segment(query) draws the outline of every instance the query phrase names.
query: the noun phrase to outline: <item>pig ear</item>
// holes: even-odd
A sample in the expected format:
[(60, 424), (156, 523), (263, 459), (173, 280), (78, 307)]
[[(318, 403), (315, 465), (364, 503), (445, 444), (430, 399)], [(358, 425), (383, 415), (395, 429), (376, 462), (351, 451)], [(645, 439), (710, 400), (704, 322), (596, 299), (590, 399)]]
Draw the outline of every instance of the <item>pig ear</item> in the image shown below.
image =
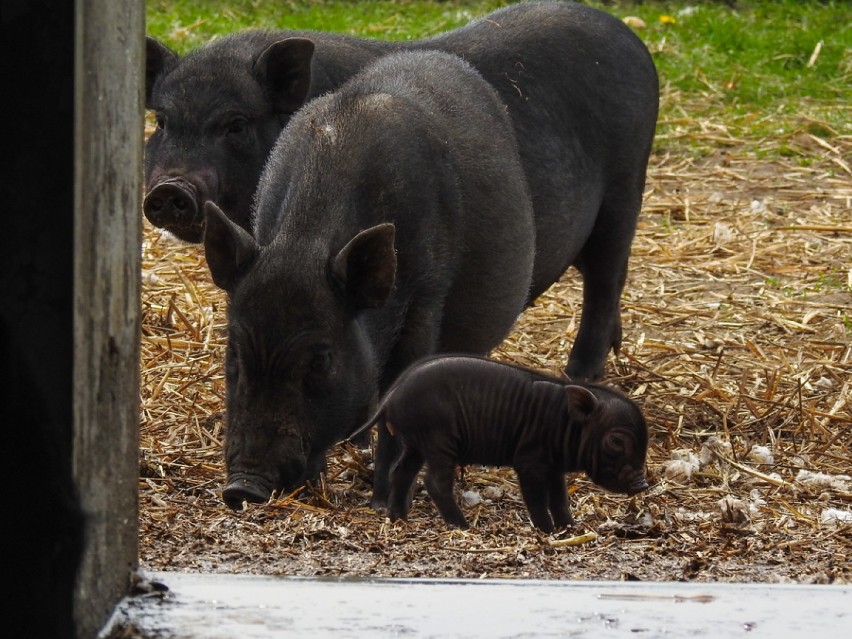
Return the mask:
[(577, 420), (583, 420), (587, 418), (598, 404), (598, 400), (592, 392), (583, 387), (575, 385), (569, 385), (565, 387), (567, 399), (568, 412), (572, 419)]
[(396, 271), (396, 253), (394, 248), (395, 226), (390, 223), (384, 223), (360, 232), (342, 249), (331, 260), (331, 276), (342, 289), (350, 302), (358, 309), (382, 307), (390, 295), (394, 284)]
[(275, 110), (280, 113), (293, 113), (302, 107), (307, 98), (311, 83), (311, 63), (315, 44), (309, 39), (292, 37), (276, 42), (265, 49), (254, 63), (254, 72), (259, 81), (270, 92)]
[(233, 222), (213, 203), (208, 201), (205, 205), (205, 229), (204, 240), (205, 256), (215, 284), (230, 293), (253, 262), (259, 250), (254, 238), (246, 231)]
[(153, 87), (158, 77), (175, 66), (178, 62), (178, 56), (164, 45), (154, 38), (146, 36), (146, 84), (145, 105), (147, 109), (153, 109), (151, 99)]

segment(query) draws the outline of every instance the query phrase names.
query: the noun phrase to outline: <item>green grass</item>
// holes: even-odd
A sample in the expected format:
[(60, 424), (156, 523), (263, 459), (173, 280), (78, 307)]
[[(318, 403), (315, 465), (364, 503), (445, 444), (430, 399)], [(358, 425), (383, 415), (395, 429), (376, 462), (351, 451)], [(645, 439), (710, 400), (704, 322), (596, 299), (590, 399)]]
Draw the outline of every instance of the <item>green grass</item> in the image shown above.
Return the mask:
[[(850, 133), (850, 114), (849, 97), (852, 92), (852, 29), (850, 25), (850, 5), (846, 2), (819, 2), (803, 0), (739, 1), (735, 11), (722, 2), (682, 3), (648, 3), (635, 9), (648, 25), (640, 34), (653, 52), (663, 84), (682, 94), (694, 105), (689, 114), (694, 118), (717, 119), (722, 113), (731, 136), (756, 138), (786, 136), (799, 132), (811, 133), (824, 139)], [(772, 146), (757, 155), (795, 154), (795, 150)], [(671, 16), (675, 23), (662, 22), (660, 16)], [(683, 10), (687, 7), (697, 7), (697, 11)]]
[[(666, 115), (676, 119), (688, 103), (690, 118), (724, 118), (731, 135), (758, 138), (804, 131), (826, 139), (850, 133), (852, 82), (852, 31), (849, 2), (845, 0), (739, 0), (733, 10), (726, 2), (647, 0), (643, 2), (589, 3), (621, 17), (637, 16), (647, 25), (636, 30), (653, 53), (663, 86), (673, 103), (663, 105), (661, 131), (666, 132)], [(508, 2), (475, 0), (424, 1), (410, 0), (363, 2), (336, 0), (294, 1), (278, 0), (147, 0), (148, 32), (182, 53), (216, 36), (253, 27), (277, 29), (312, 29), (345, 32), (356, 36), (397, 40), (428, 36), (466, 23)]]
[(362, 37), (396, 40), (424, 37), (465, 24), (475, 18), (508, 3), (497, 0), (440, 2), (416, 0), (380, 0), (375, 2), (331, 0), (297, 1), (265, 0), (147, 0), (148, 33), (160, 38), (180, 52), (194, 47), (217, 35), (244, 29), (258, 27), (277, 29), (310, 29), (341, 32)]
[[(849, 6), (802, 1), (776, 1), (747, 4), (734, 12), (721, 3), (702, 4), (695, 13), (681, 16), (674, 10), (676, 23), (668, 26), (654, 25), (653, 43), (658, 49), (657, 59), (672, 84), (685, 91), (713, 91), (727, 94), (734, 103), (758, 104), (794, 96), (835, 100), (848, 91), (852, 59), (848, 50), (852, 43), (852, 31), (849, 26)], [(807, 64), (819, 44), (821, 49), (812, 66)]]

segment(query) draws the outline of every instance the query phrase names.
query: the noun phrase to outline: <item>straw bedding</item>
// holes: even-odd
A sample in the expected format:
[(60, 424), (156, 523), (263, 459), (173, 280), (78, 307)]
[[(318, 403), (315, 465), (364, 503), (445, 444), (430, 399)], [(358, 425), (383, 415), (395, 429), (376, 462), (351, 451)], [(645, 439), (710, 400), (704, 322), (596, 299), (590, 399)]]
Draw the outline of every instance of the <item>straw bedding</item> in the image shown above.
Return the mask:
[[(652, 432), (648, 463), (651, 491), (633, 498), (608, 494), (579, 475), (569, 484), (576, 528), (547, 536), (531, 527), (512, 470), (467, 467), (458, 485), (471, 505), (464, 507), (472, 528), (464, 532), (447, 529), (425, 492), (418, 490), (408, 523), (391, 523), (369, 508), (371, 453), (342, 444), (331, 451), (327, 477), (304, 498), (285, 495), (235, 514), (220, 501), (223, 482), (225, 295), (212, 285), (201, 250), (161, 234), (146, 223), (143, 256), (140, 494), (140, 556), (143, 569), (295, 575), (467, 577), (849, 583), (852, 578), (852, 340), (852, 183), (850, 135), (813, 135), (813, 120), (803, 120), (800, 133), (785, 140), (738, 139), (720, 122), (668, 117), (653, 156), (623, 304), (624, 342), (620, 355), (609, 358), (606, 382), (626, 391), (644, 410)], [(524, 314), (494, 357), (554, 373), (564, 365), (580, 318), (580, 277), (571, 270)], [(767, 145), (784, 145), (790, 152), (780, 160), (758, 159)]]

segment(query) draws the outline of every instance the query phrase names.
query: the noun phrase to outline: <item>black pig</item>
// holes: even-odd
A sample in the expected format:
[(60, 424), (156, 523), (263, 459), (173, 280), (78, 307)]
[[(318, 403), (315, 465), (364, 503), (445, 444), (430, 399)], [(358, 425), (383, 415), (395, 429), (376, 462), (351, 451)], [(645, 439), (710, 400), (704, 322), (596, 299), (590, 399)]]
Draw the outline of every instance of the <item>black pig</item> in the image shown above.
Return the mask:
[(584, 296), (581, 323), (565, 372), (576, 380), (600, 378), (610, 347), (617, 350), (621, 342), (620, 299), (645, 181), (645, 174), (657, 117), (658, 83), (653, 61), (641, 41), (620, 20), (599, 10), (572, 2), (528, 2), (504, 7), (466, 26), (428, 39), (399, 43), (364, 40), (337, 34), (301, 31), (247, 32), (220, 39), (180, 59), (152, 38), (148, 39), (146, 105), (156, 113), (158, 128), (146, 145), (146, 214), (151, 221), (187, 241), (200, 241), (203, 233), (203, 200), (215, 201), (238, 225), (250, 230), (251, 198), (264, 162), (281, 128), (303, 102), (333, 89), (376, 57), (401, 49), (437, 49), (457, 54), (472, 64), (497, 91), (509, 110), (533, 203), (536, 231), (536, 254), (529, 303), (574, 265), (584, 277)]
[(341, 35), (311, 33), (312, 40), (293, 36), (307, 33), (251, 31), (219, 39), (181, 59), (154, 38), (147, 38), (146, 71), (146, 107), (155, 113), (156, 129), (147, 142), (145, 156), (147, 194), (143, 202), (143, 211), (152, 224), (165, 229), (184, 241), (198, 243), (204, 238), (204, 201), (213, 201), (243, 228), (249, 230), (252, 198), (270, 150), (287, 121), (308, 99), (335, 89), (360, 69), (389, 50), (383, 43), (365, 41)]
[(455, 466), (473, 464), (514, 467), (533, 525), (546, 532), (574, 523), (568, 508), (565, 473), (585, 471), (593, 482), (611, 491), (631, 495), (649, 488), (644, 475), (648, 433), (644, 417), (635, 403), (614, 390), (595, 385), (577, 385), (516, 366), (468, 356), (430, 357), (412, 366), (400, 376), (363, 429), (379, 422), (380, 428), (402, 439), (403, 451), (391, 470), (388, 510), (391, 520), (405, 519), (410, 506), (413, 483), (424, 462), (428, 465), (424, 486), (448, 524), (465, 529), (469, 525), (452, 496)]
[[(226, 375), (227, 424), (225, 448), (228, 482), (222, 496), (231, 507), (267, 500), (274, 490), (291, 489), (319, 474), (328, 448), (361, 425), (380, 391), (417, 358), (440, 351), (486, 352), (500, 343), (523, 308), (530, 286), (534, 247), (532, 211), (511, 125), (497, 95), (476, 71), (458, 57), (438, 52), (407, 52), (381, 58), (334, 92), (313, 101), (291, 119), (272, 152), (257, 193), (254, 237), (232, 221), (214, 204), (207, 203), (205, 250), (214, 281), (229, 293)], [(387, 499), (387, 472), (397, 453), (388, 437), (379, 440), (374, 491), (377, 506)]]

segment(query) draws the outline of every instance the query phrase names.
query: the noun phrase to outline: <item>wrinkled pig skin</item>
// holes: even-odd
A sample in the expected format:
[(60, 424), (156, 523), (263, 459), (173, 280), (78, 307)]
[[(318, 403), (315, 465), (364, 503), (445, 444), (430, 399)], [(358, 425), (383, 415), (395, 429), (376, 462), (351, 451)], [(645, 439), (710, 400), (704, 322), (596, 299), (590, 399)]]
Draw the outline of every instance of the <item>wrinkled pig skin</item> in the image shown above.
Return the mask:
[[(219, 39), (181, 58), (149, 37), (147, 63), (147, 107), (155, 112), (158, 125), (146, 148), (147, 190), (146, 213), (151, 221), (187, 241), (200, 242), (203, 232), (202, 201), (211, 199), (235, 222), (250, 231), (252, 195), (264, 162), (280, 129), (303, 102), (333, 89), (378, 56), (400, 49), (437, 49), (457, 54), (472, 64), (499, 93), (512, 121), (533, 203), (536, 228), (536, 256), (529, 303), (573, 265), (583, 276), (583, 309), (578, 333), (565, 370), (574, 380), (600, 379), (610, 349), (618, 350), (621, 342), (620, 299), (641, 201), (658, 108), (658, 82), (654, 64), (645, 46), (622, 21), (597, 9), (570, 2), (518, 3), (494, 12), (466, 26), (425, 40), (394, 44), (317, 31), (247, 32)], [(305, 38), (315, 46), (313, 58), (306, 54)], [(164, 180), (173, 181), (157, 193), (155, 188)]]
[(413, 485), (420, 468), (426, 463), (425, 487), (445, 521), (453, 527), (468, 528), (468, 522), (453, 497), (453, 482), (456, 467), (471, 464), (514, 467), (533, 524), (546, 533), (573, 523), (568, 507), (565, 472), (585, 472), (593, 482), (611, 491), (631, 495), (647, 489), (645, 466), (648, 438), (647, 424), (637, 405), (619, 392), (599, 385), (579, 385), (519, 367), (486, 359), (464, 356), (425, 358), (402, 373), (364, 428), (378, 422), (380, 429), (402, 439), (403, 451), (392, 467), (388, 513), (391, 520), (405, 519), (410, 508)]
[[(254, 237), (234, 222), (212, 203), (207, 203), (205, 253), (215, 283), (229, 293), (226, 393), (227, 423), (225, 447), (228, 482), (222, 496), (230, 507), (266, 500), (273, 491), (291, 490), (320, 473), (328, 448), (362, 424), (379, 394), (413, 361), (431, 353), (451, 350), (484, 354), (502, 341), (526, 303), (533, 268), (534, 230), (531, 205), (510, 121), (496, 93), (475, 70), (456, 56), (438, 52), (407, 52), (383, 57), (336, 91), (311, 102), (291, 119), (272, 152), (258, 190)], [(398, 442), (380, 433), (375, 464), (373, 505), (380, 508), (387, 500), (389, 467), (398, 452)]]

